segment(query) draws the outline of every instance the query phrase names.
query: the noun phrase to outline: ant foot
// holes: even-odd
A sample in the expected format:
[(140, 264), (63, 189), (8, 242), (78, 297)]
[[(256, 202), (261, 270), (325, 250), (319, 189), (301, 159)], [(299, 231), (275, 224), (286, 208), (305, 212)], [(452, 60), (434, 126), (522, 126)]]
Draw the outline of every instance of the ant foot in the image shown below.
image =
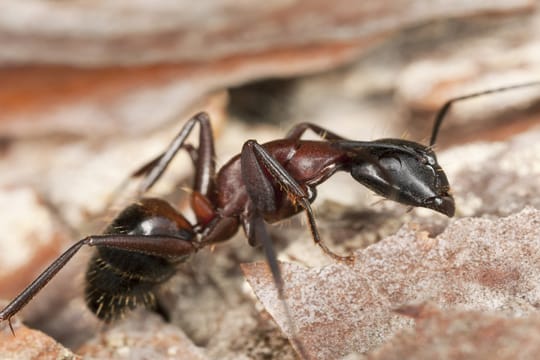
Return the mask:
[(341, 263), (345, 263), (347, 265), (354, 265), (356, 257), (352, 255), (348, 256), (340, 256), (335, 254), (334, 253), (332, 257), (337, 261)]
[(346, 256), (342, 256), (335, 253), (328, 248), (324, 243), (320, 242), (318, 244), (325, 253), (333, 259), (338, 262), (347, 264), (348, 265), (353, 265), (355, 262), (356, 257), (352, 255)]
[(15, 336), (15, 334), (13, 326), (11, 321), (11, 317), (4, 317), (3, 315), (1, 316), (0, 317), (0, 322), (7, 321), (9, 327), (13, 336)]
[(11, 318), (9, 318), (7, 319), (9, 327), (13, 336), (15, 336), (15, 334), (11, 320)]

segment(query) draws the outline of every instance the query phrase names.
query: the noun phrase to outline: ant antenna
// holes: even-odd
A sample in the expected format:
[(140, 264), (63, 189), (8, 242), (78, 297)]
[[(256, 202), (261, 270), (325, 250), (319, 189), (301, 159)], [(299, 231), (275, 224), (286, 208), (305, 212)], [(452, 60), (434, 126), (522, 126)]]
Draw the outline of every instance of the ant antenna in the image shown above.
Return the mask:
[(431, 139), (429, 145), (430, 147), (435, 144), (440, 127), (445, 116), (448, 112), (453, 103), (463, 100), (486, 95), (494, 93), (507, 91), (509, 90), (533, 86), (540, 85), (540, 81), (535, 81), (497, 88), (473, 93), (453, 98), (447, 101), (441, 108), (437, 114), (434, 124)]

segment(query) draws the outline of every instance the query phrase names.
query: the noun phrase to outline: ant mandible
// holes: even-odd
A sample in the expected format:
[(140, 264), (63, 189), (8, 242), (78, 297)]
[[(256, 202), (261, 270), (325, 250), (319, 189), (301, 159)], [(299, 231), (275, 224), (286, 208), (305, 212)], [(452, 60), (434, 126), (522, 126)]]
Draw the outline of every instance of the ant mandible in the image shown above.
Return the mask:
[[(29, 302), (84, 245), (98, 248), (87, 267), (85, 292), (87, 305), (96, 316), (108, 323), (139, 305), (151, 306), (155, 304), (154, 288), (169, 279), (176, 271), (178, 265), (202, 248), (230, 239), (241, 225), (251, 246), (262, 244), (280, 298), (283, 299), (283, 281), (265, 222), (272, 223), (305, 211), (314, 241), (326, 254), (339, 261), (351, 262), (354, 258), (340, 256), (332, 252), (320, 238), (311, 206), (316, 196), (316, 187), (338, 171), (347, 171), (357, 181), (382, 196), (410, 206), (428, 208), (452, 217), (455, 210), (453, 197), (449, 194), (449, 183), (432, 150), (442, 121), (453, 103), (470, 98), (501, 91), (540, 84), (539, 81), (474, 93), (449, 100), (439, 111), (436, 118), (429, 146), (400, 139), (386, 139), (371, 141), (349, 140), (312, 123), (301, 123), (292, 128), (285, 138), (262, 144), (252, 140), (245, 142), (240, 153), (232, 158), (216, 172), (214, 142), (209, 116), (203, 112), (191, 117), (164, 152), (132, 174), (131, 178), (142, 178), (139, 189), (140, 199), (120, 212), (102, 234), (89, 236), (77, 242), (61, 255), (8, 305), (0, 311), (0, 321), (7, 320), (12, 331), (11, 318)], [(195, 170), (191, 203), (196, 219), (196, 224), (191, 223), (163, 199), (142, 197), (161, 176), (180, 149), (188, 150), (195, 165)], [(197, 123), (199, 127), (199, 144), (196, 149), (185, 141)], [(301, 140), (302, 136), (309, 129), (320, 137), (319, 141)]]

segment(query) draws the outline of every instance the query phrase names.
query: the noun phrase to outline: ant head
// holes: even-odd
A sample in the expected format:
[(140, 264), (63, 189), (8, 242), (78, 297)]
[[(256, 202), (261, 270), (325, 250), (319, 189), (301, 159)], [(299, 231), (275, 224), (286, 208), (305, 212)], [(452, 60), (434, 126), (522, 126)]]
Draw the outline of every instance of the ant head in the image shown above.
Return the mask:
[(449, 216), (453, 216), (455, 211), (454, 199), (449, 193), (449, 183), (443, 170), (438, 163), (434, 152), (428, 147), (414, 142), (397, 139), (384, 139), (371, 142), (361, 142), (349, 141), (343, 142), (338, 146), (350, 153), (352, 163), (350, 171), (353, 178), (383, 197), (394, 200), (406, 205), (428, 208)]

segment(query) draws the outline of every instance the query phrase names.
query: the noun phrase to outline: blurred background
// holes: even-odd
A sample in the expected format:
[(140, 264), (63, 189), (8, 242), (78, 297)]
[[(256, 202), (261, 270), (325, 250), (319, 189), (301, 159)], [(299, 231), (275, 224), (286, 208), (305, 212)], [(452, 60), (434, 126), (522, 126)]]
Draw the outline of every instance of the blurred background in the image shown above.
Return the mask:
[[(0, 298), (11, 299), (69, 244), (89, 233), (96, 233), (117, 207), (108, 205), (112, 192), (132, 171), (163, 150), (189, 117), (200, 110), (208, 111), (213, 121), (219, 165), (240, 151), (243, 141), (252, 138), (262, 142), (283, 137), (294, 123), (311, 121), (352, 139), (369, 140), (385, 137), (401, 137), (424, 143), (429, 141), (434, 114), (447, 99), (472, 92), (540, 79), (540, 3), (534, 0), (453, 1), (403, 0), (369, 2), (342, 0), (273, 0), (264, 2), (230, 0), (198, 1), (116, 1), (0, 0), (0, 263)], [(436, 149), (457, 195), (458, 216), (507, 215), (529, 205), (540, 206), (536, 172), (540, 171), (538, 155), (540, 108), (540, 86), (470, 100), (455, 106), (442, 127)], [(254, 358), (288, 342), (271, 343), (281, 335), (269, 325), (264, 340), (249, 339), (258, 320), (240, 279), (238, 262), (255, 260), (242, 234), (227, 253), (225, 266), (232, 274), (202, 275), (196, 266), (207, 267), (217, 256), (208, 254), (175, 284), (183, 294), (188, 286), (191, 298), (173, 317), (191, 340), (211, 354), (233, 359), (251, 349)], [(91, 344), (97, 325), (83, 309), (77, 275), (84, 271), (84, 254), (28, 308), (25, 318), (75, 350), (86, 344), (86, 354), (98, 354)], [(347, 222), (331, 214), (332, 210), (364, 212), (376, 201), (344, 174), (321, 187), (318, 213), (332, 224), (339, 224), (340, 237), (347, 237)], [(191, 162), (180, 155), (152, 194), (181, 193), (174, 199), (183, 210), (182, 195), (190, 185)], [(228, 335), (247, 339), (238, 345), (221, 333), (228, 323), (208, 314), (225, 312), (223, 305), (233, 318), (252, 316), (253, 322)], [(375, 230), (370, 242), (392, 232), (411, 216), (421, 223), (423, 212), (408, 214), (402, 207), (383, 221), (395, 220), (387, 231)], [(474, 192), (499, 175), (485, 170), (496, 163), (511, 173), (504, 181), (499, 178), (489, 194)], [(205, 304), (205, 298), (218, 298), (225, 285), (206, 290), (216, 277), (224, 284), (233, 283), (225, 305)], [(517, 148), (525, 154), (514, 158), (505, 141), (521, 135)], [(441, 232), (446, 220), (438, 217), (434, 222), (430, 231)], [(317, 253), (305, 229), (300, 229), (303, 241)], [(375, 208), (377, 219), (382, 222), (383, 205)], [(499, 192), (512, 186), (518, 189), (505, 196)], [(186, 285), (198, 277), (196, 289)], [(248, 306), (244, 314), (235, 306)]]

